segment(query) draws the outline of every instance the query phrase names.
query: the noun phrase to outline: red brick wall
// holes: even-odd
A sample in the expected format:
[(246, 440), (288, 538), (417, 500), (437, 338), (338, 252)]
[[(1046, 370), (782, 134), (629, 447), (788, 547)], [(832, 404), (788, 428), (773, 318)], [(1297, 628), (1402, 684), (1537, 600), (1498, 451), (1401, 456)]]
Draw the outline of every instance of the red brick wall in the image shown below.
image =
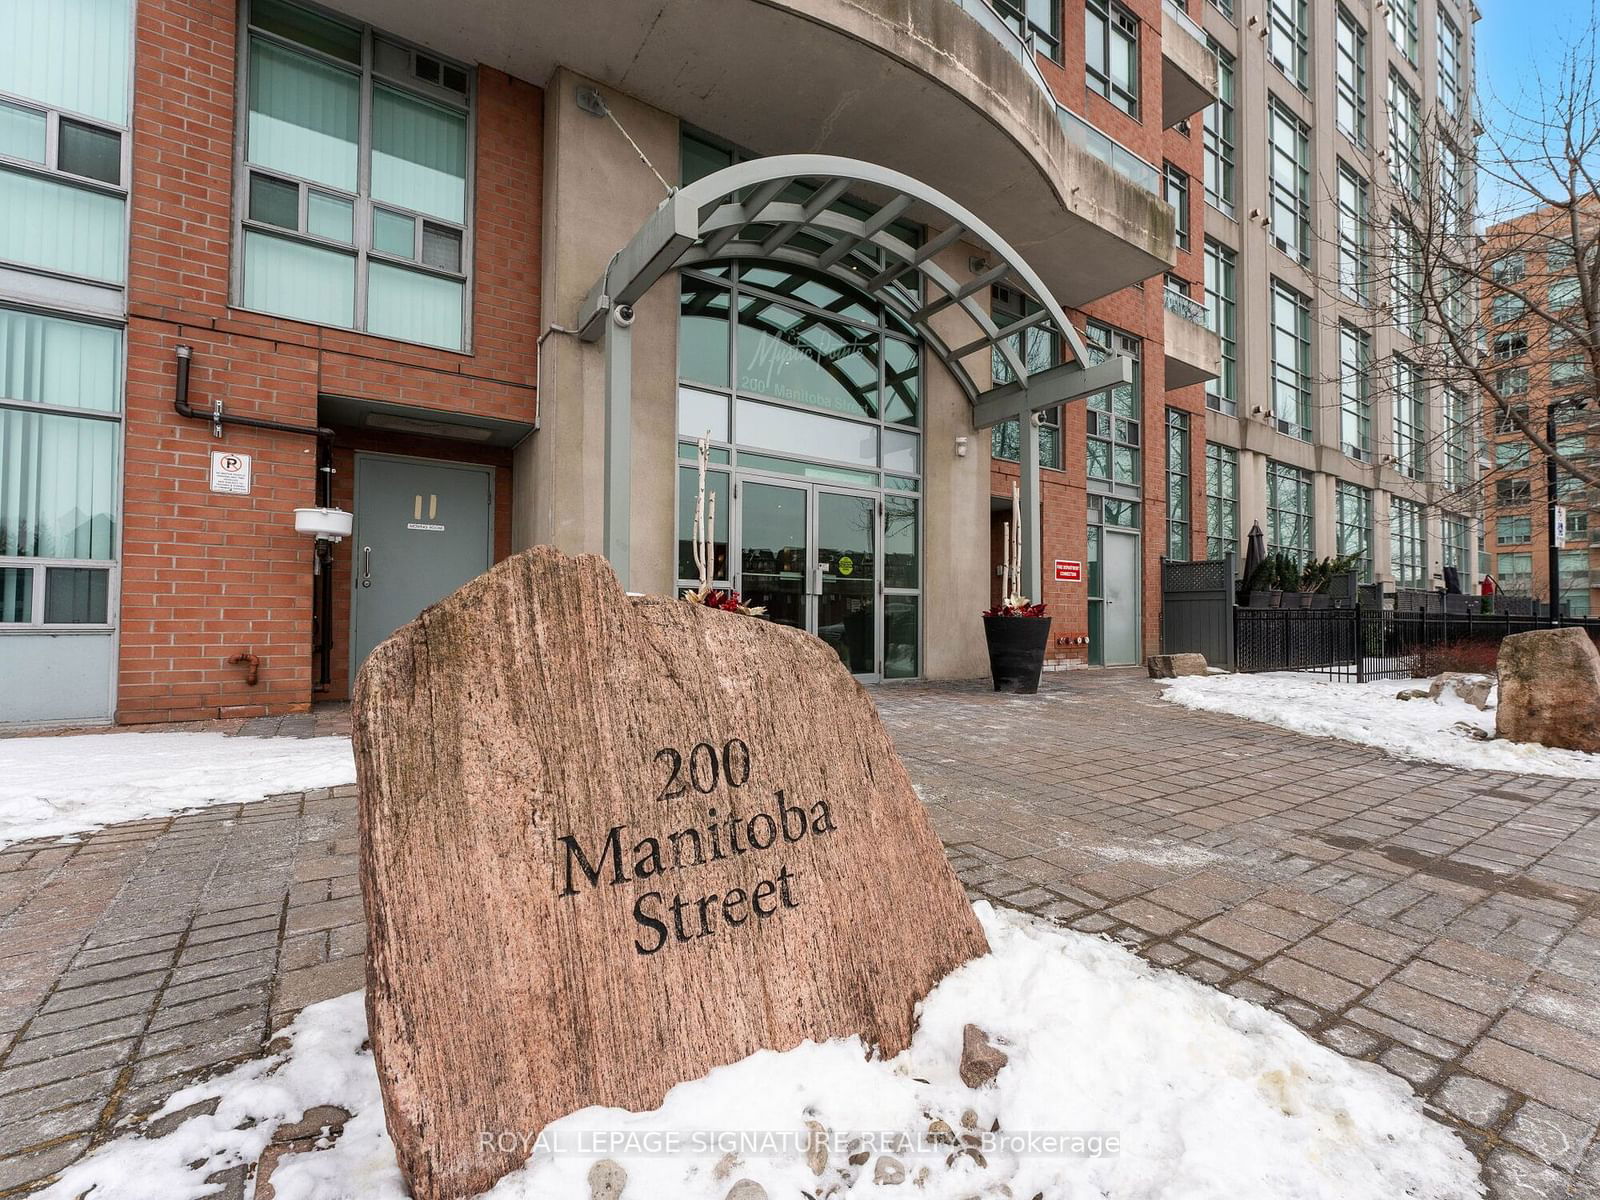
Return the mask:
[[(1095, 318), (1142, 339), (1142, 623), (1145, 654), (1159, 651), (1160, 560), (1167, 550), (1165, 423), (1168, 406), (1190, 413), (1190, 504), (1192, 557), (1204, 557), (1204, 386), (1168, 392), (1165, 388), (1163, 278), (1158, 276), (1068, 314), (1081, 329), (1086, 318)], [(1173, 272), (1193, 285), (1191, 296), (1203, 301), (1203, 143), (1201, 114), (1191, 117), (1189, 135), (1162, 127), (1162, 0), (1122, 0), (1140, 19), (1141, 110), (1137, 120), (1087, 87), (1084, 0), (1062, 0), (1062, 63), (1040, 56), (1037, 61), (1060, 102), (1159, 168), (1169, 161), (1189, 175), (1190, 249), (1180, 251)], [(1074, 401), (1063, 411), (1063, 472), (1041, 471), (1043, 597), (1054, 617), (1048, 659), (1058, 663), (1087, 661), (1087, 647), (1070, 643), (1087, 633), (1087, 552), (1086, 429), (1083, 403)], [(1083, 582), (1055, 583), (1052, 568), (1057, 557), (1085, 562)], [(992, 468), (991, 493), (1008, 497), (1017, 468), (997, 461)], [(1000, 561), (1000, 520), (993, 526), (994, 561)]]
[[(232, 208), (237, 10), (232, 0), (147, 0), (139, 6), (136, 45), (120, 686), (117, 720), (136, 722), (304, 709), (312, 701), (312, 546), (293, 531), (292, 508), (316, 502), (315, 439), (228, 426), (218, 442), (207, 425), (174, 414), (175, 346), (193, 346), (191, 403), (203, 409), (219, 396), (230, 414), (315, 426), (319, 393), (528, 421), (536, 415), (531, 347), (538, 335), (542, 157), (542, 90), (486, 68), (477, 73), (472, 353), (458, 354), (243, 312), (228, 306)], [(251, 496), (215, 496), (206, 488), (210, 451), (222, 447), (254, 456)], [(252, 688), (226, 658), (241, 651), (261, 657), (260, 682)], [(458, 443), (440, 442), (423, 446), (432, 457), (486, 461)], [(509, 519), (497, 514), (497, 554), (508, 552)], [(496, 494), (509, 503), (509, 483), (501, 479)], [(347, 610), (334, 618), (342, 634)]]

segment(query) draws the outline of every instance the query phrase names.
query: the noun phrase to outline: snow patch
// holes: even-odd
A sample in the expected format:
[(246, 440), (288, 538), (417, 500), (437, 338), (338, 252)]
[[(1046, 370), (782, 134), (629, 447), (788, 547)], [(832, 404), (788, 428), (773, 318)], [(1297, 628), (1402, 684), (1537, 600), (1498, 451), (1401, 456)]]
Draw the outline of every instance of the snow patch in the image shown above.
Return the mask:
[(1426, 681), (1337, 682), (1309, 673), (1285, 672), (1180, 678), (1167, 683), (1162, 699), (1188, 708), (1243, 717), (1315, 737), (1338, 739), (1376, 748), (1395, 757), (1468, 769), (1600, 780), (1600, 755), (1503, 740), (1478, 741), (1456, 726), (1463, 724), (1494, 734), (1494, 711), (1480, 711), (1448, 691), (1438, 699), (1397, 700), (1398, 692), (1428, 685)]
[(269, 795), (350, 784), (356, 780), (350, 740), (342, 737), (290, 738), (231, 737), (217, 733), (166, 732), (128, 733), (0, 739), (0, 847), (19, 841), (81, 834), (114, 823), (169, 815), (201, 806), (256, 801)]
[[(931, 1167), (919, 1198), (1093, 1196), (1119, 1200), (1164, 1200), (1177, 1196), (1237, 1200), (1457, 1200), (1481, 1197), (1476, 1163), (1452, 1131), (1429, 1120), (1406, 1084), (1375, 1065), (1344, 1059), (1274, 1014), (1173, 972), (1158, 970), (1110, 942), (978, 904), (993, 952), (954, 971), (923, 1001), (914, 1045), (893, 1060), (873, 1060), (857, 1037), (807, 1043), (783, 1053), (764, 1051), (674, 1088), (655, 1112), (587, 1108), (550, 1125), (530, 1161), (486, 1193), (495, 1200), (583, 1200), (592, 1163), (609, 1156), (628, 1170), (627, 1194), (662, 1200), (722, 1200), (735, 1179), (752, 1178), (776, 1198), (817, 1191), (841, 1163), (836, 1151), (824, 1181), (816, 1179), (798, 1149), (724, 1157), (725, 1145), (667, 1153), (594, 1152), (596, 1138), (777, 1134), (792, 1140), (814, 1119), (836, 1139), (858, 1134), (922, 1136), (933, 1112), (956, 1125), (963, 1110), (975, 1108), (979, 1130), (998, 1120), (1002, 1135), (1103, 1134), (1121, 1142), (1116, 1152), (1055, 1154), (998, 1147), (948, 1168), (943, 1151), (903, 1159), (911, 1172)], [(70, 1200), (92, 1187), (94, 1200), (198, 1200), (208, 1174), (256, 1158), (278, 1126), (318, 1104), (336, 1104), (355, 1115), (331, 1149), (284, 1158), (271, 1176), (278, 1200), (398, 1200), (405, 1195), (383, 1125), (375, 1068), (365, 1038), (361, 993), (306, 1008), (287, 1032), (290, 1049), (174, 1095), (165, 1113), (218, 1097), (216, 1114), (191, 1118), (162, 1139), (126, 1134), (70, 1169), (37, 1200)], [(964, 1025), (977, 1022), (1004, 1045), (1010, 1059), (990, 1088), (975, 1092), (961, 1085), (957, 1072)], [(839, 1195), (893, 1197), (911, 1188), (876, 1184), (869, 1165)]]

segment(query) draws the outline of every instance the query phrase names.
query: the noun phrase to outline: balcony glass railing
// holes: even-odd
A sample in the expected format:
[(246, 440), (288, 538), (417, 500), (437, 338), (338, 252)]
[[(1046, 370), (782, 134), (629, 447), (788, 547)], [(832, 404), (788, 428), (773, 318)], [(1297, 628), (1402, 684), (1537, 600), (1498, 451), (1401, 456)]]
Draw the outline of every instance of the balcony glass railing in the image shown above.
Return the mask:
[(1204, 327), (1209, 327), (1206, 308), (1203, 304), (1171, 288), (1163, 288), (1163, 301), (1165, 308), (1181, 318), (1194, 324)]
[(1157, 196), (1161, 195), (1161, 175), (1156, 167), (1101, 131), (1085, 119), (1058, 104), (1057, 116), (1068, 138), (1084, 150), (1105, 162), (1115, 170)]
[(952, 0), (956, 5), (971, 16), (1004, 46), (1025, 69), (1038, 87), (1055, 105), (1058, 118), (1069, 140), (1156, 196), (1161, 197), (1161, 177), (1159, 169), (1107, 135), (1086, 120), (1059, 104), (1038, 67), (1031, 38), (1022, 36), (1005, 18), (984, 0)]
[(1171, 0), (1164, 0), (1163, 6), (1166, 13), (1170, 16), (1204, 47), (1207, 43), (1207, 36), (1203, 28)]

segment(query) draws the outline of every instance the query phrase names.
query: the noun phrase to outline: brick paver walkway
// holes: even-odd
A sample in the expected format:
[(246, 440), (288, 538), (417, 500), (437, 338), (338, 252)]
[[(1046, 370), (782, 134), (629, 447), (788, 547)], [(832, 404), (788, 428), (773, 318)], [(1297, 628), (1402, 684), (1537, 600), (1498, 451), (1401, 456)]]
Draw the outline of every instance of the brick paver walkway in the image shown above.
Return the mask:
[[(1156, 686), (1127, 672), (1080, 672), (1048, 679), (1040, 698), (997, 697), (975, 686), (890, 685), (874, 696), (970, 892), (1123, 940), (1147, 958), (1276, 1009), (1329, 1045), (1402, 1074), (1481, 1157), (1492, 1194), (1502, 1200), (1600, 1195), (1600, 785), (1400, 763), (1370, 751), (1161, 704)], [(17, 845), (0, 853), (0, 1198), (23, 1194), (94, 1145), (148, 1113), (195, 1075), (257, 1054), (299, 1007), (362, 985), (364, 933), (356, 882), (353, 789), (343, 788), (110, 828), (73, 845)], [(236, 727), (241, 736), (338, 732), (345, 714), (329, 709), (316, 717)], [(243, 1172), (234, 1171), (225, 1196), (242, 1195)]]

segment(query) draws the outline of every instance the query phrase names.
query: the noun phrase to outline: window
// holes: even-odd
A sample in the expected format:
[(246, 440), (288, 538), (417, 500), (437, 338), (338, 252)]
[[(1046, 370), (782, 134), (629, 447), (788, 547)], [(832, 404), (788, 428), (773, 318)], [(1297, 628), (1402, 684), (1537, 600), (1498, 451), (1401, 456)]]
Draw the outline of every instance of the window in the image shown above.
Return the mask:
[(1176, 241), (1179, 249), (1186, 250), (1190, 249), (1189, 176), (1184, 172), (1169, 162), (1164, 164), (1163, 183), (1163, 198), (1174, 207), (1176, 216)]
[(1026, 42), (1031, 40), (1036, 48), (1055, 61), (1061, 61), (1060, 36), (1060, 0), (991, 0), (991, 4), (1004, 21)]
[(1579, 385), (1588, 379), (1589, 373), (1586, 360), (1581, 356), (1552, 361), (1549, 368), (1549, 382), (1554, 387), (1567, 387)]
[(1269, 553), (1283, 553), (1301, 565), (1311, 559), (1313, 554), (1312, 511), (1312, 480), (1309, 472), (1269, 459), (1267, 466), (1268, 546)]
[(1393, 403), (1393, 465), (1397, 471), (1415, 480), (1425, 476), (1426, 452), (1426, 427), (1424, 390), (1420, 374), (1415, 364), (1397, 355), (1394, 360), (1395, 389)]
[(1115, 0), (1086, 0), (1086, 74), (1088, 87), (1135, 118), (1139, 117), (1139, 20)]
[(1369, 489), (1340, 480), (1336, 487), (1336, 554), (1340, 557), (1355, 556), (1359, 563), (1359, 576), (1362, 582), (1370, 582), (1373, 576), (1372, 533), (1372, 494)]
[(1499, 591), (1514, 595), (1524, 596), (1532, 594), (1532, 552), (1498, 553), (1497, 558), (1496, 580)]
[(1268, 125), (1270, 148), (1270, 167), (1269, 182), (1271, 217), (1270, 226), (1274, 244), (1297, 262), (1309, 262), (1310, 230), (1309, 131), (1277, 97), (1270, 97), (1268, 109)]
[[(1526, 367), (1513, 367), (1495, 371), (1494, 381), (1497, 394), (1503, 398), (1526, 394), (1528, 387), (1528, 372)], [(1506, 427), (1499, 431), (1504, 432), (1516, 427), (1514, 422), (1508, 422)], [(1526, 406), (1515, 406), (1522, 409), (1526, 416)]]
[(1590, 586), (1589, 553), (1587, 549), (1558, 552), (1559, 600), (1569, 616), (1588, 616), (1590, 609)]
[(1391, 223), (1392, 258), (1391, 283), (1391, 304), (1396, 327), (1414, 340), (1420, 338), (1423, 309), (1423, 280), (1417, 235), (1409, 224), (1397, 217), (1392, 217)]
[(1469, 190), (1462, 169), (1460, 150), (1447, 138), (1440, 136), (1435, 139), (1438, 157), (1438, 187), (1442, 204), (1440, 228), (1449, 233), (1463, 232), (1472, 216), (1469, 200)]
[(1269, 59), (1302, 91), (1306, 89), (1308, 80), (1307, 69), (1309, 35), (1306, 0), (1268, 0), (1268, 23), (1269, 27), (1267, 49)]
[(1229, 415), (1236, 413), (1237, 361), (1236, 320), (1236, 257), (1230, 249), (1208, 238), (1205, 243), (1205, 291), (1207, 326), (1218, 334), (1221, 348), (1221, 367), (1218, 377), (1206, 381), (1207, 406)]
[(1388, 78), (1388, 97), (1390, 173), (1397, 183), (1413, 198), (1420, 197), (1420, 131), (1419, 102), (1417, 97), (1396, 72), (1391, 71)]
[(1509, 284), (1518, 282), (1524, 278), (1525, 270), (1525, 258), (1520, 252), (1502, 256), (1491, 263), (1490, 270), (1491, 279), (1495, 282)]
[(1501, 545), (1510, 544), (1526, 544), (1532, 540), (1532, 516), (1501, 516), (1496, 521), (1496, 542)]
[(1410, 62), (1415, 64), (1417, 60), (1419, 23), (1418, 12), (1418, 0), (1389, 0), (1387, 23), (1390, 38)]
[(1567, 308), (1578, 304), (1581, 298), (1581, 287), (1579, 279), (1573, 275), (1552, 280), (1548, 289), (1548, 297), (1550, 308), (1558, 310)]
[(1311, 435), (1311, 376), (1310, 303), (1308, 299), (1275, 278), (1272, 284), (1272, 339), (1271, 346), (1272, 408), (1279, 430), (1309, 442)]
[(1234, 16), (1234, 11), (1233, 0), (1210, 0), (1210, 3), (1225, 17), (1231, 21)]
[(1172, 560), (1187, 561), (1191, 555), (1190, 452), (1190, 423), (1188, 413), (1168, 407), (1166, 417), (1167, 554)]
[[(1053, 330), (1034, 325), (1006, 340), (1032, 373), (1060, 363), (1059, 337)], [(1057, 470), (1063, 469), (1059, 405), (1039, 411), (1039, 459), (1041, 467)], [(991, 311), (996, 324), (1002, 328), (1038, 310), (1038, 305), (1015, 289), (998, 286), (991, 289)], [(991, 453), (994, 458), (1015, 462), (1020, 461), (1021, 429), (1019, 421), (1015, 418), (995, 424), (991, 430)], [(1009, 383), (1015, 377), (1002, 355), (994, 354), (991, 375), (996, 384)]]
[(1498, 470), (1517, 470), (1525, 468), (1530, 464), (1530, 445), (1525, 441), (1498, 442), (1495, 446), (1495, 465)]
[(1207, 558), (1219, 559), (1231, 551), (1237, 552), (1239, 544), (1239, 512), (1238, 451), (1232, 447), (1208, 442), (1206, 446), (1206, 514)]
[(1502, 507), (1518, 507), (1528, 504), (1531, 498), (1531, 486), (1529, 480), (1525, 478), (1496, 480), (1496, 505)]
[(1442, 450), (1444, 481), (1447, 487), (1458, 490), (1466, 488), (1471, 482), (1470, 468), (1472, 435), (1471, 416), (1466, 396), (1455, 388), (1445, 387), (1443, 397), (1444, 441)]
[(0, 307), (0, 536), (0, 626), (110, 625), (119, 487), (118, 473), (123, 367), (123, 332), (117, 328)]
[(1336, 125), (1356, 146), (1365, 147), (1367, 143), (1367, 65), (1368, 57), (1366, 32), (1342, 6), (1338, 7), (1335, 34), (1336, 104), (1335, 111)]
[[(470, 253), (468, 211), (469, 76), (466, 69), (282, 0), (255, 0), (251, 6), (246, 85), (248, 101), (239, 210), (241, 253), (237, 300), (248, 309), (454, 350), (465, 346)], [(370, 129), (363, 135), (361, 113), (366, 110)]]
[(1526, 310), (1526, 303), (1520, 295), (1510, 292), (1496, 292), (1490, 300), (1490, 319), (1492, 324), (1503, 324), (1520, 318)]
[(1422, 505), (1392, 496), (1390, 506), (1391, 573), (1396, 586), (1404, 588), (1425, 588), (1428, 583), (1426, 555), (1425, 522)]
[(1457, 584), (1469, 592), (1472, 578), (1472, 543), (1471, 528), (1467, 518), (1454, 515), (1446, 515), (1441, 518), (1441, 530), (1442, 568), (1454, 568), (1457, 574)]
[(1347, 297), (1359, 303), (1366, 303), (1368, 298), (1368, 186), (1366, 180), (1341, 160), (1337, 168), (1338, 254), (1337, 268), (1340, 290)]
[(1528, 336), (1524, 333), (1497, 334), (1492, 341), (1492, 351), (1494, 359), (1502, 361), (1519, 357), (1526, 353), (1528, 348)]
[(9, 0), (0, 7), (0, 214), (0, 262), (55, 275), (120, 286), (126, 274), (125, 217), (128, 172), (128, 98), (131, 3), (127, 0)]
[(1085, 330), (1085, 339), (1091, 362), (1101, 361), (1113, 351), (1135, 358), (1134, 382), (1090, 395), (1086, 402), (1086, 473), (1091, 481), (1137, 487), (1141, 481), (1140, 375), (1137, 365), (1141, 342), (1097, 322), (1089, 322)]
[(1207, 42), (1217, 63), (1218, 75), (1217, 98), (1203, 113), (1204, 169), (1205, 198), (1208, 202), (1230, 217), (1235, 214), (1236, 166), (1235, 60), (1215, 41)]
[(1460, 33), (1455, 25), (1444, 12), (1440, 10), (1438, 17), (1438, 102), (1446, 113), (1453, 116), (1459, 112), (1462, 100), (1460, 50)]
[(1371, 461), (1371, 434), (1372, 419), (1369, 378), (1371, 367), (1370, 337), (1363, 331), (1342, 321), (1339, 327), (1339, 382), (1341, 409), (1340, 422), (1341, 449), (1345, 454), (1362, 461)]
[(1504, 408), (1496, 407), (1495, 433), (1502, 434), (1520, 433), (1521, 429), (1516, 422), (1519, 417), (1525, 422), (1529, 416), (1529, 408), (1527, 404), (1514, 404)]

